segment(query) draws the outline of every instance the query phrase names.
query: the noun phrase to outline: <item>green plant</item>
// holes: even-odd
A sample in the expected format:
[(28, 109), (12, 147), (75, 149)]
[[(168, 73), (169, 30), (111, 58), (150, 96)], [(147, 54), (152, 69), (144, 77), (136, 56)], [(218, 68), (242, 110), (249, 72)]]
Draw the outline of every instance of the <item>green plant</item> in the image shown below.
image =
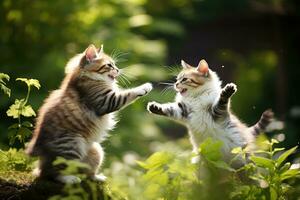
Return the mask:
[(4, 80), (10, 81), (8, 80), (10, 79), (9, 75), (2, 73), (0, 73), (0, 89), (6, 94), (10, 97), (11, 91), (6, 85), (6, 82)]
[(187, 195), (191, 192), (192, 188), (186, 186), (192, 184), (200, 184), (195, 172), (197, 166), (190, 163), (190, 155), (185, 154), (181, 155), (176, 155), (169, 152), (157, 152), (152, 155), (144, 162), (139, 161), (138, 163), (144, 170), (145, 168), (145, 173), (142, 177), (143, 196), (147, 199), (187, 199)]
[(4, 151), (0, 149), (0, 163), (1, 163), (0, 167), (0, 171), (8, 171), (12, 170), (19, 171), (29, 171), (32, 169), (33, 159), (32, 159), (25, 155), (24, 151), (22, 149), (20, 150), (13, 148), (8, 149), (10, 150)]
[(167, 152), (156, 152), (144, 162), (138, 161), (138, 163), (145, 171), (138, 183), (139, 187), (143, 188), (141, 194), (144, 199), (181, 199), (185, 200), (212, 199), (268, 199), (272, 200), (277, 199), (284, 199), (296, 196), (296, 191), (292, 189), (300, 175), (299, 169), (290, 169), (291, 163), (286, 161), (289, 155), (296, 151), (297, 146), (277, 155), (285, 149), (283, 148), (276, 148), (273, 146), (279, 142), (275, 140), (265, 141), (264, 144), (267, 150), (260, 150), (251, 155), (245, 149), (237, 148), (232, 150), (234, 157), (231, 163), (238, 158), (242, 158), (247, 164), (237, 169), (235, 169), (227, 163), (223, 161), (221, 150), (222, 142), (213, 140), (209, 138), (199, 146), (200, 160), (197, 164), (192, 164), (190, 161), (193, 155), (189, 154), (185, 154), (179, 155), (175, 153)]
[(13, 143), (14, 145), (15, 139), (18, 139), (23, 145), (25, 141), (31, 134), (31, 130), (30, 129), (33, 125), (28, 121), (23, 121), (22, 123), (21, 116), (28, 117), (36, 116), (35, 112), (31, 106), (27, 104), (29, 99), (30, 92), (32, 87), (36, 87), (38, 90), (40, 87), (39, 81), (35, 79), (18, 78), (15, 80), (25, 82), (27, 86), (27, 94), (25, 98), (19, 99), (15, 99), (15, 103), (11, 105), (7, 111), (7, 116), (14, 118), (14, 119), (18, 119), (18, 123), (16, 123), (12, 125), (7, 129), (9, 129), (8, 136), (10, 140), (9, 142), (11, 146)]
[[(267, 148), (267, 150), (259, 150), (249, 157), (252, 162), (248, 163), (238, 170), (245, 173), (249, 179), (251, 179), (258, 184), (253, 184), (253, 182), (236, 182), (235, 189), (231, 194), (232, 199), (255, 199), (258, 197), (262, 199), (269, 199), (273, 200), (278, 199), (286, 199), (292, 187), (293, 182), (295, 178), (300, 178), (300, 173), (299, 169), (295, 169), (291, 168), (291, 163), (286, 161), (289, 155), (295, 152), (297, 148), (297, 146), (290, 149), (282, 153), (285, 150), (284, 148), (277, 148), (273, 147), (279, 142), (273, 138), (271, 141), (263, 141)], [(238, 148), (231, 151), (235, 154), (245, 155), (245, 150)], [(280, 151), (282, 154), (278, 155)]]

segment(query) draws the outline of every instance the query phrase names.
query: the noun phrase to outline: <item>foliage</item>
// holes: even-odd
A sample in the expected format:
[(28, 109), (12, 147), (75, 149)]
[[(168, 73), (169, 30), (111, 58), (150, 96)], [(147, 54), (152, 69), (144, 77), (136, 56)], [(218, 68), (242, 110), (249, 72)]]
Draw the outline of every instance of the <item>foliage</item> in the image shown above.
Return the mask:
[(24, 144), (26, 139), (30, 136), (31, 136), (31, 132), (30, 128), (34, 126), (28, 121), (23, 121), (22, 123), (21, 116), (23, 116), (29, 118), (29, 117), (36, 116), (36, 114), (31, 105), (27, 105), (32, 86), (33, 87), (37, 87), (35, 88), (40, 89), (40, 85), (38, 80), (34, 79), (18, 78), (15, 80), (25, 82), (27, 86), (27, 93), (26, 98), (20, 99), (15, 99), (15, 103), (11, 105), (7, 111), (7, 116), (11, 117), (15, 119), (18, 119), (18, 123), (16, 123), (12, 125), (7, 129), (9, 129), (8, 136), (10, 139), (9, 144), (13, 145), (15, 141), (15, 139), (17, 139), (23, 144)]
[[(291, 163), (285, 161), (289, 156), (296, 151), (297, 147), (294, 147), (282, 153), (285, 148), (276, 148), (273, 146), (279, 142), (273, 138), (271, 141), (266, 141), (264, 142), (268, 149), (269, 150), (258, 150), (255, 154), (250, 156), (249, 158), (252, 162), (248, 163), (238, 170), (243, 171), (247, 176), (249, 178), (256, 182), (258, 184), (253, 184), (250, 182), (246, 183), (236, 182), (235, 190), (230, 196), (234, 199), (253, 199), (257, 198), (274, 200), (277, 199), (285, 199), (289, 197), (287, 195), (293, 186), (290, 184), (293, 184), (293, 180), (300, 177), (300, 173), (299, 168), (295, 169), (291, 168)], [(244, 154), (243, 149), (236, 149), (232, 151), (237, 154)]]
[[(135, 184), (125, 190), (123, 185), (119, 186), (115, 191), (127, 196), (128, 199), (138, 199), (142, 196), (144, 200), (151, 199), (183, 199), (195, 200), (202, 199), (279, 199), (293, 198), (300, 192), (293, 189), (296, 185), (296, 178), (299, 182), (300, 174), (299, 169), (293, 169), (290, 162), (286, 162), (287, 157), (296, 151), (296, 147), (290, 149), (281, 153), (285, 148), (275, 148), (273, 145), (279, 143), (274, 139), (263, 143), (269, 148), (263, 151), (261, 150), (252, 155), (248, 158), (246, 158), (247, 150), (240, 148), (233, 149), (233, 161), (240, 157), (250, 161), (242, 167), (235, 169), (223, 161), (220, 150), (222, 143), (209, 138), (200, 145), (199, 151), (201, 158), (197, 164), (192, 164), (191, 159), (194, 155), (189, 153), (165, 152), (157, 152), (152, 155), (145, 161), (137, 161), (138, 165), (144, 169), (144, 173), (140, 174), (135, 174)], [(114, 180), (110, 180), (112, 189), (115, 183)], [(126, 173), (126, 168), (123, 169), (120, 173)]]
[[(209, 138), (200, 145), (199, 151), (201, 158), (198, 163), (192, 163), (191, 160), (195, 155), (188, 152), (160, 151), (153, 154), (144, 161), (135, 161), (138, 166), (125, 163), (119, 163), (117, 167), (114, 164), (105, 170), (105, 174), (109, 175), (107, 183), (98, 183), (87, 179), (82, 169), (87, 167), (84, 163), (80, 163), (76, 161), (69, 161), (59, 157), (53, 164), (58, 165), (65, 164), (67, 167), (61, 172), (66, 175), (74, 174), (82, 178), (83, 182), (74, 184), (66, 184), (63, 188), (63, 192), (50, 198), (51, 200), (60, 199), (112, 199), (116, 200), (131, 199), (155, 200), (157, 199), (174, 200), (224, 199), (230, 199), (234, 200), (239, 199), (294, 199), (300, 192), (298, 185), (300, 178), (299, 166), (295, 168), (293, 163), (287, 162), (287, 158), (296, 151), (296, 147), (287, 150), (275, 147), (279, 141), (273, 140), (263, 142), (268, 149), (256, 151), (253, 155), (248, 155), (247, 149), (237, 148), (232, 150), (234, 161), (237, 157), (247, 159), (248, 163), (241, 167), (234, 169), (228, 163), (223, 162), (220, 150), (222, 143)], [(10, 149), (8, 152), (0, 151), (0, 162), (5, 164), (0, 167), (0, 174), (9, 171), (27, 171), (31, 170), (33, 165), (33, 160), (26, 157), (22, 150)], [(112, 172), (116, 170), (118, 168), (118, 172)]]
[(4, 80), (10, 81), (8, 80), (10, 79), (9, 75), (2, 73), (0, 73), (0, 88), (4, 93), (10, 97), (11, 91), (6, 85), (6, 82)]
[(18, 150), (14, 148), (10, 148), (10, 149), (6, 151), (0, 150), (0, 163), (1, 163), (0, 167), (0, 171), (7, 171), (11, 170), (16, 171), (25, 171), (30, 172), (28, 171), (32, 170), (33, 159), (32, 159), (25, 155), (24, 151), (21, 149), (22, 150)]
[(145, 199), (188, 199), (188, 195), (190, 194), (192, 188), (187, 186), (194, 184), (199, 184), (199, 180), (197, 178), (195, 170), (197, 166), (190, 164), (190, 158), (182, 155), (176, 156), (169, 152), (157, 152), (152, 155), (144, 162), (138, 162), (139, 165), (146, 170), (141, 180), (143, 189), (143, 191), (141, 195), (145, 197)]

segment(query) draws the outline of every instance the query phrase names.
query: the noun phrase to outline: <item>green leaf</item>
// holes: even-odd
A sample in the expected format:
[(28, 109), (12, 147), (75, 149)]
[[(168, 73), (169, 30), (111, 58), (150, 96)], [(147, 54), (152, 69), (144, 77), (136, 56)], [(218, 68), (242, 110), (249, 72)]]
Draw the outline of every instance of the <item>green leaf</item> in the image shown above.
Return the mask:
[(15, 142), (16, 137), (18, 129), (13, 129), (9, 131), (8, 131), (9, 145), (13, 145)]
[(258, 150), (254, 151), (255, 153), (260, 154), (270, 154), (270, 152), (269, 151), (261, 150)]
[(135, 161), (139, 166), (145, 169), (147, 169), (147, 164), (145, 162), (139, 161)]
[(281, 181), (292, 178), (296, 178), (296, 177), (300, 176), (300, 172), (299, 169), (290, 169), (286, 171), (280, 175), (280, 179)]
[(223, 147), (223, 143), (220, 141), (213, 141), (212, 138), (207, 138), (200, 146), (199, 150), (202, 155), (208, 160), (213, 161), (217, 161), (221, 159), (222, 155), (221, 150), (222, 145)]
[(150, 182), (159, 184), (161, 186), (167, 185), (168, 181), (168, 176), (166, 172), (165, 173), (163, 169), (157, 169), (159, 170), (154, 169), (152, 170), (147, 171), (147, 172), (143, 177), (147, 182), (151, 181)]
[(29, 129), (25, 127), (19, 127), (19, 124), (13, 124), (13, 125), (9, 127), (8, 136), (10, 145), (13, 145), (15, 141), (15, 139), (17, 139), (22, 143), (24, 143), (26, 139), (32, 135), (32, 131)]
[(29, 127), (27, 128), (33, 127), (33, 124), (28, 121), (24, 121), (23, 123), (22, 121), (22, 126)]
[(277, 200), (278, 195), (276, 189), (275, 189), (272, 187), (270, 187), (270, 199), (273, 200)]
[(291, 164), (292, 163), (288, 162), (286, 163), (280, 168), (279, 173), (281, 174), (285, 172), (290, 168)]
[(29, 88), (30, 87), (33, 86), (37, 88), (37, 89), (41, 89), (39, 88), (41, 87), (39, 81), (36, 79), (32, 79), (22, 78), (18, 78), (15, 80), (25, 82)]
[(273, 161), (267, 158), (255, 156), (251, 156), (250, 159), (251, 160), (258, 166), (267, 168), (272, 170), (273, 168), (274, 170), (274, 165)]
[(150, 183), (149, 186), (148, 184), (144, 192), (144, 195), (150, 199), (158, 199), (157, 197), (160, 193), (161, 186), (158, 184), (154, 184)]
[(15, 129), (19, 128), (19, 124), (17, 123), (14, 124), (8, 127), (9, 131), (11, 129)]
[(217, 160), (219, 161), (210, 161), (210, 163), (211, 163), (216, 167), (222, 169), (224, 169), (228, 171), (235, 172), (236, 170), (231, 167), (225, 162), (221, 160)]
[(21, 111), (19, 110), (21, 110), (23, 105), (22, 104), (24, 103), (24, 99), (18, 100), (20, 99), (16, 99), (14, 104), (12, 104), (9, 108), (6, 113), (7, 113), (7, 116), (15, 118), (17, 118), (21, 115)]
[(237, 148), (233, 148), (231, 151), (232, 154), (238, 154), (243, 152), (241, 147), (235, 147)]
[(6, 74), (2, 73), (0, 73), (0, 89), (6, 94), (10, 97), (11, 93), (11, 90), (7, 87), (5, 81), (3, 80), (5, 80), (9, 81), (10, 77)]
[(157, 152), (152, 155), (144, 162), (142, 162), (138, 161), (137, 163), (142, 167), (145, 169), (151, 169), (160, 167), (166, 164), (172, 159), (173, 159), (173, 155), (167, 152)]
[(4, 73), (0, 73), (0, 81), (3, 81), (3, 79), (6, 79), (8, 82), (10, 79), (9, 75), (8, 75)]
[[(251, 190), (250, 186), (246, 185), (242, 185), (240, 186), (236, 186), (234, 191), (230, 193), (230, 199), (241, 199), (239, 198), (238, 197), (241, 195), (246, 194), (248, 197), (248, 194)], [(237, 198), (235, 198), (236, 196)]]
[(274, 148), (273, 152), (275, 153), (281, 151), (285, 150), (285, 148)]
[(21, 112), (22, 115), (26, 117), (36, 116), (36, 114), (34, 110), (32, 109), (31, 105), (26, 105), (28, 106), (24, 106)]
[(286, 151), (279, 156), (277, 160), (277, 165), (279, 166), (286, 160), (288, 156), (292, 154), (297, 148), (297, 146), (294, 147)]
[(271, 142), (272, 145), (275, 144), (279, 143), (279, 141), (273, 138), (272, 137)]
[(18, 132), (18, 134), (22, 135), (22, 139), (23, 137), (24, 139), (30, 136), (31, 136), (32, 132), (31, 130), (25, 127), (21, 127)]
[(10, 106), (10, 107), (7, 111), (7, 116), (14, 117), (12, 118), (17, 118), (21, 115), (25, 116), (26, 117), (36, 116), (36, 114), (30, 105), (23, 105), (24, 103), (24, 99), (19, 100), (17, 99), (16, 99), (14, 104)]

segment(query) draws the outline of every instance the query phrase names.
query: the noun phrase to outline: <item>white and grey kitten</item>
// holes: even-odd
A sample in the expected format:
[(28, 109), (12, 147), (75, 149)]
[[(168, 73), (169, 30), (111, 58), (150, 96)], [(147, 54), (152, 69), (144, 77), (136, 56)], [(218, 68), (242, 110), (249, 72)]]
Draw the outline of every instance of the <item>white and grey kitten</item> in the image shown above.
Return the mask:
[(155, 102), (148, 103), (147, 110), (151, 113), (162, 115), (180, 122), (186, 125), (189, 131), (190, 141), (193, 147), (193, 152), (198, 153), (199, 144), (209, 137), (223, 142), (222, 150), (224, 157), (224, 159), (228, 161), (232, 157), (231, 150), (236, 147), (247, 147), (252, 150), (255, 147), (254, 142), (255, 136), (264, 131), (268, 131), (273, 120), (273, 112), (270, 110), (265, 111), (258, 122), (254, 125), (250, 127), (247, 126), (238, 119), (230, 110), (230, 98), (237, 90), (236, 85), (232, 83), (228, 84), (223, 88), (221, 86), (221, 82), (217, 74), (209, 68), (207, 63), (205, 60), (201, 60), (197, 67), (193, 67), (183, 61), (181, 62), (183, 69), (177, 76), (177, 80), (174, 86), (177, 92), (177, 94), (175, 102), (162, 104)]

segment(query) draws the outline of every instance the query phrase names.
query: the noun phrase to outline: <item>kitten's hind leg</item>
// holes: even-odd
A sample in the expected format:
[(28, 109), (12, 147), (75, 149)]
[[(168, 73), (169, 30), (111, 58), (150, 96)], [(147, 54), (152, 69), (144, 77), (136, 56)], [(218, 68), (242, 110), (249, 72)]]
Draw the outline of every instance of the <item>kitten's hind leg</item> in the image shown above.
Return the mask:
[(97, 174), (99, 168), (103, 162), (104, 158), (104, 152), (102, 148), (99, 143), (94, 142), (91, 147), (88, 151), (86, 156), (85, 157), (82, 161), (90, 166), (90, 170), (88, 170), (88, 173), (87, 173), (90, 178), (96, 181), (101, 181), (101, 182), (105, 181), (106, 177), (102, 174)]
[(233, 94), (237, 91), (237, 88), (235, 84), (233, 83), (229, 83), (224, 87), (216, 104), (212, 106), (212, 114), (214, 118), (214, 119), (218, 119), (227, 116), (228, 112), (229, 99), (230, 99)]

